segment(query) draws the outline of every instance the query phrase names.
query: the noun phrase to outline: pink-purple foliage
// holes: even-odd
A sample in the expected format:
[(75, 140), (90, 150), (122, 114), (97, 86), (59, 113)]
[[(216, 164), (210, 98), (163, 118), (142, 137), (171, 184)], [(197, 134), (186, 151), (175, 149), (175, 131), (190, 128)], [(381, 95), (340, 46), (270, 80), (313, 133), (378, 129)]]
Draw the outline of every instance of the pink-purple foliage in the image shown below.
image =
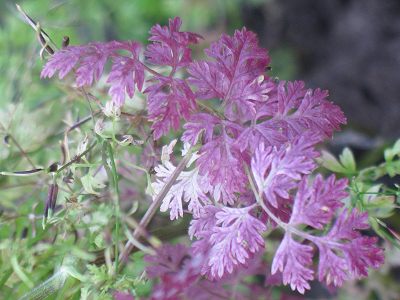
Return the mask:
[[(286, 232), (272, 260), (271, 276), (281, 276), (282, 281), (301, 293), (310, 288), (309, 281), (315, 278), (314, 271), (318, 269), (317, 279), (339, 286), (349, 277), (368, 275), (368, 267), (378, 268), (378, 264), (384, 262), (383, 249), (376, 247), (377, 238), (362, 236), (358, 230), (368, 227), (366, 213), (359, 214), (356, 209), (339, 211), (344, 204), (340, 201), (347, 196), (347, 179), (336, 180), (334, 175), (325, 180), (321, 175), (310, 177), (317, 166), (314, 159), (320, 155), (314, 147), (326, 137), (332, 138), (333, 129), (340, 130), (340, 124), (347, 124), (341, 109), (327, 100), (328, 91), (306, 90), (303, 82), (286, 82), (271, 78), (266, 74), (270, 60), (265, 49), (258, 47), (258, 40), (253, 32), (244, 29), (235, 32), (234, 36), (223, 35), (206, 50), (207, 60), (192, 61), (189, 45), (197, 44), (201, 36), (190, 32), (179, 31), (181, 20), (177, 18), (169, 21), (169, 27), (154, 26), (150, 31), (152, 43), (143, 54), (147, 57), (147, 63), (140, 61), (141, 44), (132, 41), (100, 43), (67, 47), (53, 55), (42, 71), (41, 77), (51, 77), (58, 70), (60, 79), (75, 68), (76, 86), (90, 85), (102, 75), (106, 61), (112, 57), (112, 66), (107, 82), (112, 84), (109, 91), (117, 108), (124, 104), (126, 94), (132, 98), (136, 90), (147, 95), (148, 113), (155, 139), (168, 134), (171, 127), (178, 132), (184, 118), (182, 141), (194, 146), (200, 145), (194, 165), (188, 171), (182, 172), (164, 199), (161, 210), (170, 210), (171, 219), (182, 217), (188, 202), (187, 211), (193, 215), (189, 230), (190, 237), (197, 239), (190, 250), (181, 245), (175, 246), (166, 245), (153, 256), (146, 257), (146, 261), (154, 264), (146, 270), (150, 278), (161, 277), (161, 283), (155, 287), (152, 299), (181, 299), (182, 295), (194, 299), (214, 299), (208, 290), (219, 289), (228, 298), (221, 289), (228, 279), (237, 282), (244, 276), (258, 274), (268, 275), (268, 271), (258, 267), (265, 245), (263, 232), (280, 227)], [(176, 167), (168, 162), (156, 168), (158, 180), (152, 185), (157, 192), (165, 185)], [(218, 109), (199, 109), (200, 102), (215, 98), (219, 100)], [(170, 75), (162, 75), (151, 69), (151, 65), (167, 67)], [(186, 69), (190, 76), (186, 79), (176, 78), (176, 71)], [(146, 70), (148, 87), (142, 92)], [(120, 50), (130, 51), (130, 57), (119, 54)], [(245, 299), (238, 292), (235, 299)], [(199, 282), (203, 274), (206, 279)], [(315, 259), (317, 249), (319, 260)]]

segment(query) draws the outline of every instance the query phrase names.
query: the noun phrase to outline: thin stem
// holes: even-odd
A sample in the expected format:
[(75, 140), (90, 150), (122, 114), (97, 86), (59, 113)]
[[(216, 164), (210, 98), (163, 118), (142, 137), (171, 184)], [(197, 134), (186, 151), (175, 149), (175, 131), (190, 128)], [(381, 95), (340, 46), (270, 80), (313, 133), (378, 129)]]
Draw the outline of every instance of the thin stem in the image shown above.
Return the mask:
[(73, 125), (65, 132), (68, 133), (75, 129), (76, 128), (80, 127), (82, 125), (88, 121), (89, 120), (94, 118), (92, 117), (98, 115), (101, 111), (102, 110), (98, 110), (93, 112), (93, 115), (91, 115), (87, 117), (84, 118)]
[[(47, 33), (43, 31), (37, 23), (26, 14), (18, 4), (16, 4), (17, 7), (20, 12), (22, 13), (29, 24), (37, 33), (37, 34), (43, 38), (43, 35), (52, 45), (52, 46), (59, 50), (59, 49), (57, 46), (47, 34)], [(50, 48), (49, 50), (45, 49), (50, 53), (48, 54), (53, 54), (54, 52), (54, 51)], [(41, 41), (42, 47), (43, 45), (43, 41)], [(52, 51), (53, 51), (53, 53), (51, 53)]]
[[(139, 224), (141, 229), (138, 228), (134, 232), (132, 237), (137, 238), (141, 235), (141, 230), (146, 228), (161, 204), (162, 201), (180, 174), (186, 166), (187, 163), (190, 159), (192, 155), (192, 148), (185, 156), (182, 160), (178, 165), (175, 170), (169, 178), (156, 198), (150, 206), (141, 220)], [(120, 262), (123, 263), (131, 251), (134, 246), (129, 240), (126, 245), (123, 253), (121, 253)]]
[(94, 141), (92, 145), (81, 154), (73, 159), (69, 162), (61, 167), (61, 168), (57, 170), (57, 173), (59, 173), (64, 169), (76, 162), (81, 158), (84, 156), (94, 148), (97, 143), (97, 141)]
[(11, 267), (6, 271), (4, 272), (4, 276), (1, 278), (0, 283), (0, 289), (1, 291), (4, 285), (12, 274), (13, 274), (13, 268)]
[(287, 223), (283, 222), (272, 213), (264, 203), (262, 193), (263, 195), (263, 191), (257, 191), (257, 190), (253, 176), (248, 166), (244, 164), (245, 170), (245, 171), (249, 179), (249, 182), (253, 192), (256, 198), (257, 202), (269, 216), (272, 219), (280, 226), (286, 230), (288, 229), (288, 227)]
[[(92, 119), (93, 126), (93, 130), (94, 132), (95, 124), (94, 113), (90, 103), (90, 101), (86, 92), (84, 88), (82, 87), (80, 87), (81, 90), (84, 95), (88, 105)], [(75, 71), (73, 68), (74, 73), (75, 75)]]
[(111, 167), (113, 175), (115, 187), (116, 201), (115, 205), (116, 207), (116, 213), (115, 211), (116, 217), (116, 233), (115, 254), (115, 271), (116, 277), (118, 276), (119, 258), (118, 246), (119, 244), (119, 226), (120, 228), (119, 219), (120, 212), (119, 201), (119, 192), (118, 185), (116, 168), (113, 154), (113, 150), (110, 143), (107, 142), (108, 146), (108, 150), (110, 157)]
[[(290, 223), (286, 223), (282, 221), (271, 212), (265, 204), (263, 200), (263, 190), (257, 191), (254, 180), (254, 179), (247, 165), (245, 165), (245, 171), (248, 176), (251, 187), (258, 203), (268, 215), (272, 219), (281, 227), (288, 233), (293, 233), (315, 243), (320, 237), (309, 234), (303, 231), (298, 229), (294, 226), (293, 227)], [(325, 244), (337, 245), (340, 243), (334, 242), (324, 241)]]
[(224, 120), (228, 119), (224, 116), (224, 114), (217, 110), (207, 105), (202, 101), (198, 100), (196, 100), (196, 104), (201, 107), (207, 110), (214, 115), (219, 117), (220, 119)]
[(162, 75), (155, 71), (150, 68), (143, 63), (139, 61), (142, 65), (144, 69), (155, 76), (162, 76)]
[(138, 170), (142, 171), (146, 173), (148, 173), (146, 169), (142, 168), (131, 163), (120, 156), (119, 154), (115, 153), (115, 156), (120, 160), (126, 164)]
[(116, 108), (114, 111), (114, 116), (112, 118), (112, 143), (113, 141), (112, 145), (111, 145), (114, 150), (116, 150), (116, 145), (118, 145), (115, 135), (116, 116)]
[[(35, 165), (24, 150), (20, 147), (19, 143), (15, 140), (12, 134), (8, 133), (7, 134), (11, 139), (13, 142), (17, 147), (21, 153), (28, 161), (33, 168), (34, 169), (36, 169), (36, 167)], [(7, 131), (4, 126), (0, 123), (0, 126), (6, 133)]]

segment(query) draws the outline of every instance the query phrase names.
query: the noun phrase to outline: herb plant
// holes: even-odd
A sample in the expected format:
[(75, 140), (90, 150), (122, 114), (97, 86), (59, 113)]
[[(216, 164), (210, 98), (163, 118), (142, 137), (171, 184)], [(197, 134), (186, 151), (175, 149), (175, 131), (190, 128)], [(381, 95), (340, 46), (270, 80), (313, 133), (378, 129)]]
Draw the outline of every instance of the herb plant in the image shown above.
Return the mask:
[[(349, 278), (368, 276), (368, 268), (377, 268), (384, 263), (383, 249), (376, 245), (378, 238), (362, 235), (359, 231), (368, 228), (368, 213), (355, 206), (345, 208), (342, 200), (349, 196), (347, 178), (337, 179), (334, 174), (326, 178), (314, 172), (318, 166), (316, 159), (322, 154), (314, 147), (347, 122), (340, 108), (327, 100), (328, 91), (306, 89), (302, 81), (287, 82), (268, 76), (270, 60), (265, 49), (259, 47), (256, 35), (244, 28), (231, 36), (223, 35), (204, 52), (208, 58), (198, 61), (192, 59), (191, 50), (202, 38), (199, 34), (181, 31), (181, 19), (169, 19), (169, 27), (153, 26), (149, 32), (151, 44), (142, 52), (143, 45), (132, 40), (66, 46), (59, 50), (41, 28), (24, 13), (25, 17), (36, 30), (43, 49), (50, 53), (41, 73), (41, 77), (73, 78), (74, 93), (85, 100), (91, 113), (90, 117), (71, 125), (65, 133), (61, 147), (64, 160), (61, 165), (42, 168), (20, 172), (3, 172), (2, 175), (33, 175), (41, 178), (41, 189), (49, 190), (41, 216), (43, 234), (57, 231), (64, 234), (65, 242), (58, 241), (52, 249), (61, 267), (49, 280), (26, 295), (24, 299), (40, 299), (57, 291), (59, 300), (74, 297), (85, 299), (137, 299), (141, 296), (140, 284), (149, 278), (158, 280), (151, 293), (151, 299), (270, 299), (273, 286), (286, 285), (304, 295), (314, 279), (339, 288)], [(1, 281), (3, 286), (14, 271), (29, 289), (34, 287), (33, 280), (19, 267), (18, 261), (27, 261), (35, 255), (19, 253)], [(110, 100), (105, 105), (95, 94), (86, 90), (96, 81), (99, 86), (108, 60), (112, 63), (106, 81)], [(142, 258), (131, 253), (139, 251), (145, 253), (146, 271), (133, 276), (126, 271), (129, 262), (139, 263)], [(27, 242), (32, 246), (44, 246), (36, 254), (52, 256), (46, 249), (50, 242), (44, 237), (31, 236)], [(169, 244), (177, 228), (184, 229), (192, 242), (184, 244)], [(141, 95), (147, 97), (147, 106), (139, 111), (124, 105), (128, 98), (140, 100)], [(278, 246), (267, 241), (274, 231), (284, 233)], [(176, 227), (169, 227), (158, 210), (168, 212), (170, 221)], [(73, 238), (75, 227), (79, 227), (84, 233)], [(76, 242), (77, 237), (83, 235), (89, 242)], [(146, 230), (151, 220), (158, 229)], [(147, 199), (144, 191), (152, 197), (152, 202)]]

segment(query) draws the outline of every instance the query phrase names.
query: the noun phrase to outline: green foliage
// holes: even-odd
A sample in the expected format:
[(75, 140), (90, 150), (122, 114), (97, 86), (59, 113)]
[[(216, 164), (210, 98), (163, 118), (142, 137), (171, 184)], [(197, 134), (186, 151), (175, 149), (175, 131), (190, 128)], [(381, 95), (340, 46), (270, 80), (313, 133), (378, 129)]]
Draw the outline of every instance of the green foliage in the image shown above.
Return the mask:
[(326, 151), (322, 150), (322, 154), (321, 159), (322, 165), (329, 170), (337, 173), (352, 174), (356, 173), (356, 165), (354, 157), (350, 149), (349, 148), (345, 148), (342, 153), (339, 157), (339, 161), (330, 153)]
[(356, 163), (352, 151), (348, 148), (344, 149), (338, 160), (333, 155), (326, 151), (322, 151), (322, 155), (319, 159), (319, 163), (324, 167), (343, 176), (347, 176), (351, 180), (350, 187), (350, 201), (353, 206), (357, 206), (361, 211), (365, 211), (369, 213), (369, 220), (373, 230), (382, 237), (391, 241), (393, 245), (400, 249), (400, 242), (399, 235), (395, 232), (400, 229), (392, 230), (383, 219), (387, 219), (394, 215), (399, 204), (400, 185), (395, 183), (394, 185), (387, 185), (383, 184), (385, 176), (390, 178), (400, 175), (400, 138), (393, 146), (384, 150), (383, 155), (384, 162), (378, 165), (369, 167), (362, 169), (357, 169)]

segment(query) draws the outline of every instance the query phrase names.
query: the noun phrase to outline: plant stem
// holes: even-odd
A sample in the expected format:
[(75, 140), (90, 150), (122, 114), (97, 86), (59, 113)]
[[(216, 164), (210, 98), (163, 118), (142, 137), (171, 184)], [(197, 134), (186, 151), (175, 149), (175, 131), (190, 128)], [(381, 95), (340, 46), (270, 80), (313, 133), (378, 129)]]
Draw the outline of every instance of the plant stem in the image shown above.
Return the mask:
[(110, 143), (107, 142), (109, 155), (110, 155), (111, 168), (112, 170), (115, 187), (116, 201), (115, 205), (116, 213), (115, 211), (116, 219), (116, 233), (115, 254), (115, 273), (116, 277), (118, 276), (119, 258), (118, 245), (119, 247), (119, 217), (120, 213), (119, 200), (119, 192), (118, 185), (116, 168), (114, 159), (113, 150)]
[(36, 167), (35, 165), (24, 150), (22, 149), (18, 143), (10, 133), (7, 133), (8, 132), (2, 124), (0, 122), (0, 127), (4, 130), (11, 139), (13, 142), (17, 147), (20, 151), (23, 156), (27, 159), (29, 163), (33, 168), (34, 169), (36, 169)]
[[(88, 105), (90, 112), (92, 120), (93, 126), (93, 132), (95, 128), (95, 124), (94, 113), (90, 103), (90, 101), (86, 92), (84, 88), (82, 87), (80, 87), (80, 89), (84, 95)], [(74, 73), (75, 75), (75, 71), (73, 68)], [(95, 132), (94, 134), (96, 135)]]
[(97, 143), (97, 141), (94, 141), (92, 145), (81, 154), (76, 157), (66, 164), (62, 166), (62, 167), (57, 170), (57, 173), (60, 173), (61, 171), (77, 161), (85, 155), (92, 150)]
[[(186, 166), (187, 163), (190, 159), (192, 155), (192, 148), (185, 156), (182, 160), (178, 165), (175, 170), (169, 178), (156, 198), (150, 206), (141, 220), (139, 224), (141, 229), (145, 229), (153, 217), (160, 205), (162, 201), (167, 194), (171, 187), (175, 182), (179, 175), (183, 170)], [(128, 241), (123, 252), (121, 255), (120, 259), (121, 265), (128, 256), (134, 246), (130, 241)], [(137, 239), (141, 235), (141, 231), (138, 227), (133, 233), (133, 237)]]
[(116, 152), (115, 156), (120, 160), (131, 167), (144, 172), (147, 173), (148, 173), (146, 169), (142, 168), (131, 163), (123, 158), (118, 154)]

